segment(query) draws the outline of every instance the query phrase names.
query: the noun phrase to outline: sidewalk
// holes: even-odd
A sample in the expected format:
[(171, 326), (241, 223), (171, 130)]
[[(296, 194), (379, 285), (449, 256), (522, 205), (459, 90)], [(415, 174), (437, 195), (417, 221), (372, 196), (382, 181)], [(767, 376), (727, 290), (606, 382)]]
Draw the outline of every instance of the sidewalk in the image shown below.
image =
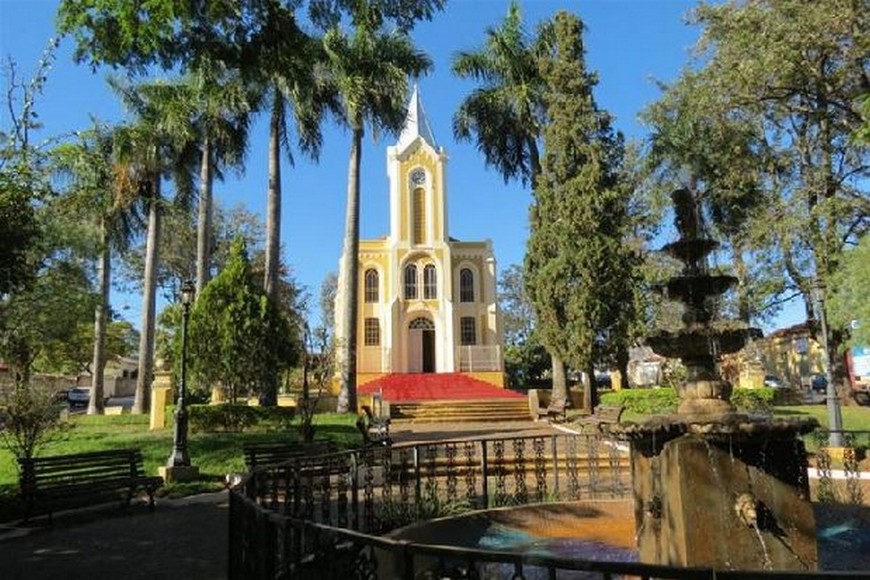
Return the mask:
[(0, 576), (5, 580), (48, 580), (60, 578), (67, 580), (159, 580), (164, 578), (191, 580), (227, 578), (228, 508), (226, 491), (176, 500), (159, 500), (154, 513), (141, 504), (124, 511), (113, 505), (91, 510), (55, 515), (54, 527), (31, 528), (21, 533), (13, 529), (0, 530)]

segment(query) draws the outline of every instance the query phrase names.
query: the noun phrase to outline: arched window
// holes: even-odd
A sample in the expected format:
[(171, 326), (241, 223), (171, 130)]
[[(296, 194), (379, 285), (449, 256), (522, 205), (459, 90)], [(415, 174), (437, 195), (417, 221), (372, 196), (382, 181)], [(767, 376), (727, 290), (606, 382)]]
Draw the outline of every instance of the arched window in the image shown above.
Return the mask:
[(435, 266), (431, 264), (425, 266), (423, 272), (424, 276), (423, 285), (423, 299), (437, 299), (437, 274)]
[(460, 317), (460, 345), (476, 345), (476, 326), (474, 317)]
[(364, 325), (364, 346), (380, 346), (380, 334), (379, 319), (375, 318), (365, 318)]
[(412, 264), (405, 266), (404, 275), (404, 296), (406, 300), (417, 299), (417, 267)]
[(460, 302), (474, 302), (474, 276), (472, 270), (468, 268), (463, 268), (460, 272)]
[(364, 299), (366, 303), (377, 303), (379, 300), (379, 276), (377, 270), (372, 268), (365, 271), (364, 290)]
[(426, 239), (425, 230), (426, 223), (425, 204), (425, 190), (422, 188), (416, 188), (413, 192), (413, 243), (417, 245), (421, 245), (425, 243)]

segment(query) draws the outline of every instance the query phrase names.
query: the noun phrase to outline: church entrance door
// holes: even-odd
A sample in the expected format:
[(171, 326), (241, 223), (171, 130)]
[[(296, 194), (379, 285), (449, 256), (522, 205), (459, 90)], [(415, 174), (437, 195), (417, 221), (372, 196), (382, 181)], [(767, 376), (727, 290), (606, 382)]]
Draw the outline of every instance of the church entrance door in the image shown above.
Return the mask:
[(416, 318), (409, 323), (408, 360), (408, 372), (417, 373), (434, 373), (436, 368), (435, 345), (435, 331), (433, 322), (426, 318)]

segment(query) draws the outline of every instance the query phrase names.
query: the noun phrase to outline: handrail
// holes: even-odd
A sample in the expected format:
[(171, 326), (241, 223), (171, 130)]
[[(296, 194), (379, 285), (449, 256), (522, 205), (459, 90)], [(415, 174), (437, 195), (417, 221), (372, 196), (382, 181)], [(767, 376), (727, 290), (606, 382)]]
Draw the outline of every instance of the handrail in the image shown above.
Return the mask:
[[(276, 466), (257, 468), (230, 492), (230, 578), (315, 577), (319, 579), (349, 576), (415, 578), (420, 573), (418, 558), (424, 556), (436, 561), (439, 577), (450, 578), (483, 564), (507, 566), (523, 578), (530, 567), (544, 568), (552, 578), (557, 570), (582, 570), (608, 578), (623, 574), (647, 578), (747, 580), (751, 578), (863, 578), (863, 573), (841, 572), (800, 573), (719, 571), (705, 568), (678, 568), (630, 562), (601, 562), (423, 544), (380, 536), (391, 529), (446, 513), (499, 505), (544, 502), (574, 497), (578, 490), (582, 498), (624, 496), (630, 491), (624, 476), (629, 472), (624, 442), (609, 435), (556, 434), (415, 443), (334, 453), (318, 457), (298, 458)], [(381, 576), (365, 576), (367, 570), (380, 570)], [(383, 572), (387, 561), (395, 571)], [(856, 437), (870, 432), (852, 432)]]

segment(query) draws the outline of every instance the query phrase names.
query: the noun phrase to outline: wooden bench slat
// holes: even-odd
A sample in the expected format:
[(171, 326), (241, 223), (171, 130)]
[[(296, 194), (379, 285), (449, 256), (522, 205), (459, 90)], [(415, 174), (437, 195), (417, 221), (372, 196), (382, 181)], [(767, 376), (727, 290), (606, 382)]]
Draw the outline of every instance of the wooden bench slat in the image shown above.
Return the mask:
[(275, 464), (306, 456), (327, 454), (337, 452), (337, 447), (332, 441), (316, 441), (311, 443), (289, 442), (276, 442), (252, 444), (244, 444), (243, 451), (246, 467), (251, 470), (258, 466)]

